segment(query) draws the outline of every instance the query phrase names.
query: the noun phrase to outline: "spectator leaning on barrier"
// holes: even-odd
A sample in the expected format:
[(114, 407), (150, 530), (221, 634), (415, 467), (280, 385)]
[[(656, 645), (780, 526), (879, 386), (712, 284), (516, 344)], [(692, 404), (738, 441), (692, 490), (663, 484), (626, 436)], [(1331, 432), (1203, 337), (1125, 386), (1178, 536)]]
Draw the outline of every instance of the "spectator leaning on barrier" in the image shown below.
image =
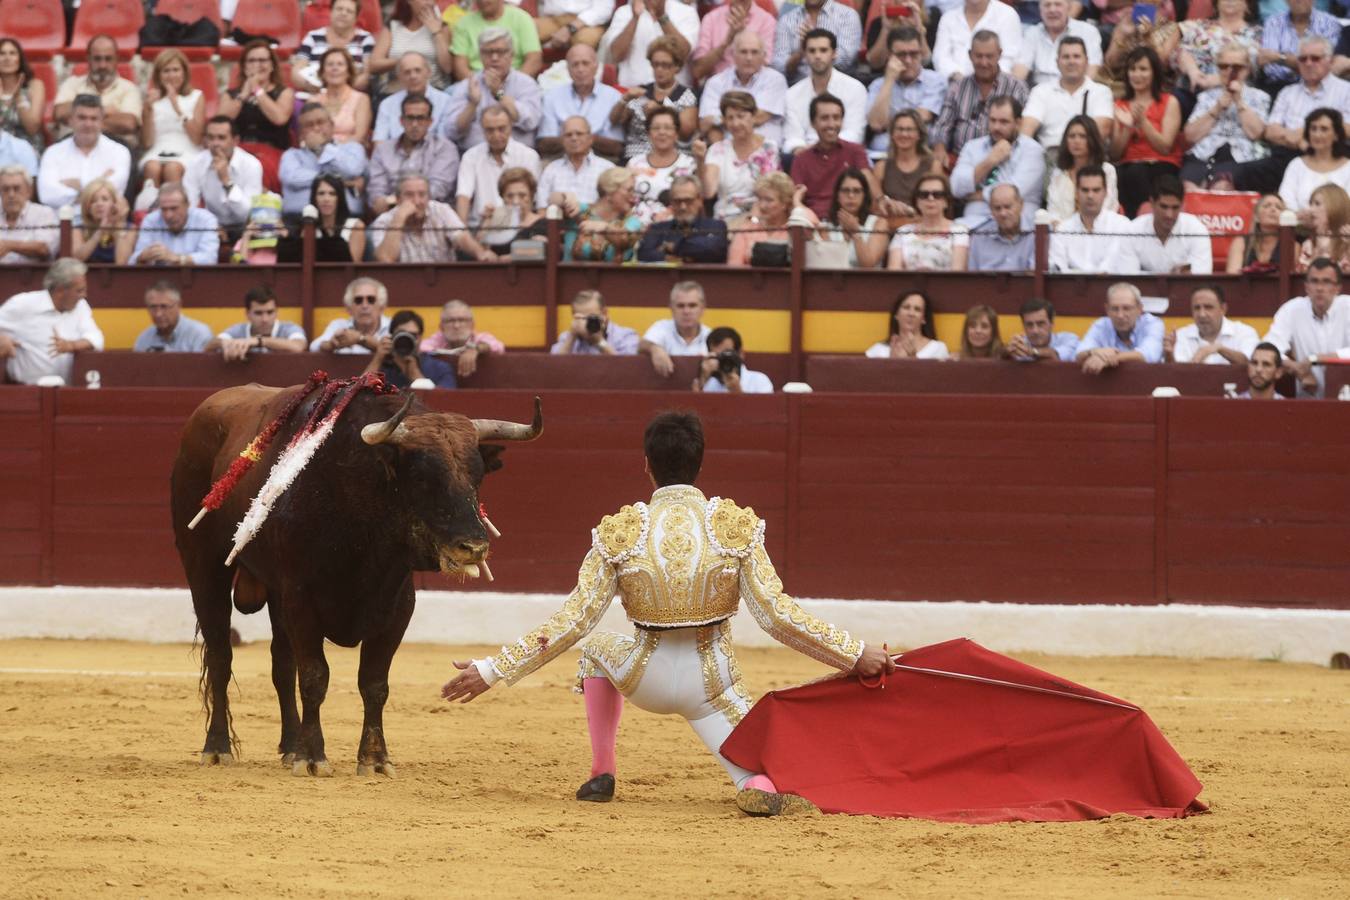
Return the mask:
[(475, 372), (480, 355), (499, 355), (505, 352), (505, 345), (491, 333), (475, 331), (473, 309), (462, 300), (455, 299), (447, 302), (442, 308), (439, 319), (440, 329), (423, 340), (420, 347), (421, 352), (442, 355), (454, 354), (457, 376), (468, 377)]
[(375, 220), (370, 227), (370, 240), (375, 248), (375, 257), (379, 262), (425, 263), (454, 262), (456, 248), (472, 259), (485, 261), (497, 259), (496, 254), (480, 244), (448, 204), (430, 200), (428, 177), (416, 172), (408, 172), (399, 176), (396, 189), (398, 204)]
[(1023, 201), (1017, 186), (1011, 183), (996, 185), (989, 193), (990, 219), (972, 229), (970, 239), (969, 269), (973, 271), (1030, 271), (1034, 268), (1035, 252), (1035, 232), (1023, 227)]
[(711, 330), (706, 340), (707, 351), (692, 385), (693, 390), (708, 393), (773, 393), (773, 384), (765, 374), (748, 368), (745, 364), (741, 336), (735, 329), (725, 326)]
[(199, 201), (213, 215), (224, 230), (229, 244), (237, 240), (247, 222), (253, 198), (263, 191), (263, 170), (261, 162), (254, 156), (238, 146), (238, 133), (235, 121), (228, 116), (216, 115), (206, 122), (204, 136), (205, 150), (192, 158), (186, 165), (183, 186), (187, 192), (190, 206), (195, 207)]
[(383, 314), (388, 302), (388, 291), (382, 283), (370, 277), (358, 277), (347, 286), (342, 300), (350, 316), (337, 318), (330, 323), (323, 333), (311, 342), (309, 349), (315, 351), (354, 354), (371, 353), (377, 347), (379, 339), (389, 332), (389, 318)]
[(1131, 274), (1138, 270), (1132, 254), (1121, 254), (1122, 243), (1130, 236), (1133, 223), (1123, 215), (1103, 208), (1107, 192), (1105, 171), (1099, 166), (1082, 166), (1076, 174), (1078, 212), (1055, 228), (1050, 240), (1049, 265), (1051, 271), (1096, 273), (1105, 272)]
[(219, 256), (218, 222), (208, 210), (190, 206), (187, 193), (181, 183), (169, 182), (161, 186), (158, 199), (158, 208), (147, 215), (143, 221), (130, 261), (132, 265), (141, 264), (184, 266), (217, 264)]
[(677, 176), (672, 182), (669, 191), (670, 218), (653, 224), (645, 231), (637, 252), (639, 262), (698, 263), (726, 263), (728, 247), (726, 222), (702, 215), (702, 190), (698, 179), (691, 176)]
[(388, 333), (379, 339), (375, 350), (364, 371), (368, 373), (383, 372), (388, 383), (400, 388), (407, 388), (424, 379), (436, 388), (453, 389), (457, 387), (455, 371), (448, 363), (418, 349), (425, 329), (422, 318), (413, 310), (400, 310), (391, 317)]
[(513, 137), (526, 146), (533, 148), (542, 113), (542, 98), (540, 86), (534, 79), (511, 68), (512, 38), (506, 29), (488, 28), (478, 36), (483, 68), (457, 84), (450, 91), (445, 120), (445, 135), (457, 143), (462, 151), (467, 151), (487, 140), (482, 118), (488, 109), (503, 109), (509, 117)]
[(1078, 337), (1070, 332), (1054, 332), (1055, 310), (1048, 300), (1033, 297), (1023, 303), (1019, 310), (1024, 332), (1011, 338), (1006, 347), (1007, 355), (1014, 360), (1029, 361), (1049, 360), (1067, 362), (1075, 362), (1079, 341)]
[[(1208, 275), (1213, 273), (1212, 241), (1209, 232), (1197, 216), (1182, 211), (1184, 200), (1184, 189), (1179, 179), (1171, 175), (1161, 175), (1154, 182), (1151, 192), (1151, 212), (1135, 219), (1130, 230), (1134, 237), (1123, 245), (1125, 253), (1133, 256), (1138, 265), (1138, 271), (1143, 273)], [(1120, 271), (1134, 271), (1131, 267)]]
[(1084, 373), (1096, 375), (1123, 362), (1140, 361), (1147, 363), (1159, 363), (1162, 359), (1165, 326), (1161, 319), (1144, 310), (1139, 288), (1127, 282), (1118, 282), (1108, 287), (1105, 307), (1106, 315), (1094, 321), (1079, 344), (1076, 358), (1081, 363)]
[(968, 141), (964, 146), (952, 172), (951, 185), (954, 195), (965, 200), (965, 210), (959, 221), (971, 228), (990, 218), (989, 195), (995, 185), (1014, 184), (1024, 199), (1022, 227), (1027, 230), (1032, 229), (1035, 210), (1041, 206), (1045, 179), (1045, 154), (1043, 148), (1020, 131), (1022, 104), (1013, 96), (992, 97), (987, 104), (988, 135)]
[(130, 173), (131, 157), (128, 149), (103, 133), (104, 114), (101, 102), (97, 96), (85, 94), (75, 97), (71, 114), (73, 128), (71, 136), (48, 147), (42, 155), (39, 170), (39, 199), (46, 205), (55, 209), (74, 203), (83, 187), (91, 181), (101, 179), (109, 180), (121, 194), (125, 194)]
[(431, 133), (433, 107), (423, 94), (408, 94), (402, 99), (400, 122), (403, 132), (398, 138), (376, 142), (371, 154), (368, 192), (370, 209), (377, 216), (392, 208), (398, 201), (394, 190), (397, 177), (403, 171), (418, 171), (428, 178), (431, 200), (452, 203), (460, 165), (460, 156), (457, 146), (448, 139)]
[(701, 322), (707, 307), (704, 290), (698, 281), (680, 281), (672, 287), (670, 295), (671, 317), (656, 321), (645, 332), (639, 345), (639, 352), (649, 355), (653, 366), (658, 374), (667, 377), (675, 371), (672, 356), (702, 356), (707, 348), (707, 338), (711, 328)]
[(827, 30), (816, 28), (806, 33), (802, 41), (809, 76), (799, 81), (787, 90), (783, 150), (795, 154), (817, 143), (820, 139), (814, 126), (814, 98), (829, 95), (841, 102), (844, 113), (836, 138), (846, 143), (862, 145), (865, 139), (867, 100), (867, 90), (859, 81), (836, 68), (837, 48), (835, 35)]
[(145, 305), (152, 323), (135, 340), (133, 350), (137, 352), (199, 352), (207, 348), (212, 339), (211, 329), (203, 323), (183, 315), (181, 308), (181, 294), (177, 286), (167, 280), (160, 280), (145, 291)]
[(60, 226), (55, 211), (31, 200), (32, 184), (29, 174), (22, 165), (11, 164), (0, 167), (0, 264), (26, 264), (41, 263), (56, 257), (59, 249)]
[(1199, 286), (1192, 291), (1190, 300), (1192, 323), (1164, 336), (1164, 358), (1166, 362), (1245, 365), (1251, 352), (1260, 339), (1258, 334), (1250, 325), (1227, 318), (1227, 304), (1221, 287), (1217, 284)]
[(58, 375), (68, 383), (73, 369), (74, 353), (91, 350), (100, 351), (104, 348), (104, 337), (94, 320), (91, 309), (85, 297), (87, 268), (83, 262), (70, 258), (60, 258), (48, 268), (43, 279), (43, 289), (14, 295), (0, 305), (0, 359), (4, 360), (8, 377), (11, 381), (23, 384), (34, 384), (43, 376)]
[(271, 352), (288, 353), (303, 352), (308, 344), (304, 330), (297, 324), (280, 320), (277, 297), (269, 285), (259, 285), (246, 291), (244, 299), (246, 321), (231, 326), (211, 340), (204, 349), (209, 352), (219, 350), (226, 361), (243, 361), (252, 353), (266, 353)]
[(1299, 380), (1301, 392), (1309, 395), (1316, 394), (1320, 389), (1318, 374), (1311, 366), (1319, 356), (1336, 357), (1340, 351), (1350, 346), (1350, 296), (1341, 293), (1341, 272), (1333, 260), (1323, 257), (1312, 260), (1304, 282), (1308, 294), (1287, 301), (1277, 310), (1264, 340), (1274, 345), (1291, 361), (1284, 367)]
[(597, 355), (635, 355), (638, 351), (639, 342), (636, 330), (613, 323), (609, 318), (607, 307), (600, 292), (593, 290), (582, 290), (571, 301), (572, 317), (571, 327), (560, 335), (550, 349), (551, 354)]
[(1247, 364), (1248, 382), (1248, 389), (1236, 395), (1235, 399), (1281, 400), (1283, 396), (1276, 392), (1275, 385), (1283, 373), (1280, 350), (1271, 343), (1261, 342), (1253, 349)]

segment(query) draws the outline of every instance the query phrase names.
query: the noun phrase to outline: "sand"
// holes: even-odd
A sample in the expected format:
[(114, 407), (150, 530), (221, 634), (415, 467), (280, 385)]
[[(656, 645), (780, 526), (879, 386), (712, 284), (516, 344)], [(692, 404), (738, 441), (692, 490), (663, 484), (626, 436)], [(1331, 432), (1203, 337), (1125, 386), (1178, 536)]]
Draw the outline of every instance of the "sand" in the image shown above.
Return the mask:
[[(1343, 897), (1350, 867), (1350, 672), (1281, 663), (1024, 656), (1025, 661), (1144, 706), (1203, 781), (1212, 813), (1183, 820), (1149, 821), (1120, 816), (1095, 823), (974, 826), (837, 816), (782, 820), (747, 820), (733, 806), (731, 785), (682, 721), (628, 710), (619, 739), (620, 793), (614, 804), (578, 804), (571, 793), (590, 774), (582, 704), (571, 691), (572, 661), (558, 661), (516, 688), (495, 690), (467, 706), (449, 707), (436, 697), (451, 663), (484, 649), (404, 646), (395, 661), (385, 723), (398, 778), (356, 777), (354, 760), (360, 717), (355, 651), (330, 647), (333, 676), (323, 718), (335, 778), (294, 778), (273, 753), (279, 731), (266, 644), (246, 645), (236, 652), (235, 722), (244, 755), (232, 768), (198, 766), (203, 727), (196, 691), (197, 662), (187, 646), (102, 642), (0, 641), (0, 747), (6, 764), (0, 784), (0, 897), (326, 896), (857, 897), (1080, 897)], [(822, 673), (817, 664), (784, 650), (746, 650), (740, 656), (752, 690), (786, 687)]]

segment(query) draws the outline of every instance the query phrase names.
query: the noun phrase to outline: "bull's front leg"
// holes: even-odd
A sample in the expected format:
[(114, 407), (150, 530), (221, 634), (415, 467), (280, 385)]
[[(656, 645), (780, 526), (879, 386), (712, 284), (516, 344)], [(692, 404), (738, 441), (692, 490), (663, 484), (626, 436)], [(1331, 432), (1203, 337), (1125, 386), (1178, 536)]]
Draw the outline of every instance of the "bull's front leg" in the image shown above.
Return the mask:
[(323, 651), (323, 633), (314, 614), (307, 609), (308, 604), (292, 601), (285, 604), (284, 612), (287, 632), (290, 638), (297, 670), (301, 703), (301, 719), (299, 735), (300, 750), (293, 763), (292, 774), (298, 776), (310, 775), (324, 777), (332, 776), (334, 770), (326, 758), (320, 715), (320, 709), (327, 692), (329, 680), (329, 667)]
[(377, 774), (394, 777), (395, 767), (389, 759), (382, 723), (383, 710), (388, 697), (388, 676), (393, 657), (401, 642), (414, 607), (412, 582), (410, 576), (399, 591), (394, 617), (385, 631), (362, 640), (358, 684), (364, 707), (364, 719), (357, 757), (357, 775), (362, 776)]

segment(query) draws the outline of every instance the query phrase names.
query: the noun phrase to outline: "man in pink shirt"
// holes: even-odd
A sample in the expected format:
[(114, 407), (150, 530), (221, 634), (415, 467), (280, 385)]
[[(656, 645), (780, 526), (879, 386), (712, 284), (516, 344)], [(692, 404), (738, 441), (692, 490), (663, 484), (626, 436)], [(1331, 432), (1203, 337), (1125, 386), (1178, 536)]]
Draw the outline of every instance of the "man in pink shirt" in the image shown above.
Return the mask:
[(462, 300), (455, 299), (445, 303), (440, 316), (440, 330), (424, 339), (419, 348), (424, 353), (453, 353), (456, 357), (457, 376), (466, 377), (474, 374), (480, 354), (497, 355), (506, 352), (503, 343), (492, 334), (475, 330), (472, 308)]
[(732, 0), (710, 11), (701, 21), (698, 42), (694, 50), (691, 71), (695, 80), (699, 82), (734, 65), (733, 45), (736, 35), (745, 30), (759, 34), (763, 42), (766, 59), (772, 57), (776, 27), (776, 18), (761, 8), (752, 0)]

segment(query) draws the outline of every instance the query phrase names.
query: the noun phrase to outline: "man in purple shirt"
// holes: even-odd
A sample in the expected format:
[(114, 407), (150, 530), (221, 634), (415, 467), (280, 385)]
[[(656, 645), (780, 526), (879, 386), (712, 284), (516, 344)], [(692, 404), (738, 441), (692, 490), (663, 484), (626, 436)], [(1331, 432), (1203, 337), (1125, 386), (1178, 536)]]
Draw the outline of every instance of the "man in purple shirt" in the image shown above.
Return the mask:
[(839, 134), (842, 128), (844, 116), (843, 102), (831, 94), (823, 93), (813, 98), (810, 105), (811, 124), (819, 139), (817, 143), (802, 150), (793, 159), (791, 173), (794, 182), (806, 187), (805, 204), (821, 218), (828, 217), (832, 202), (835, 182), (845, 169), (856, 168), (868, 179), (874, 196), (879, 196), (880, 192), (872, 177), (869, 158), (863, 145), (841, 140)]

